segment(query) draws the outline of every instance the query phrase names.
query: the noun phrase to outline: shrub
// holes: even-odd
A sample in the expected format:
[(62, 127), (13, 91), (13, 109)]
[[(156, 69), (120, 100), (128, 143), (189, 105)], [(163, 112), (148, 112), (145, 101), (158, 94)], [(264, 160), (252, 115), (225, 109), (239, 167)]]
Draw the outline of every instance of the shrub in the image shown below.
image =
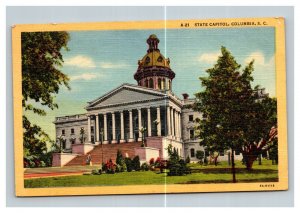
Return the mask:
[(197, 150), (196, 154), (196, 158), (199, 159), (199, 162), (202, 166), (203, 162), (204, 154), (204, 151), (200, 150)]
[(154, 165), (156, 166), (154, 167), (159, 167), (161, 165), (161, 161), (162, 161), (160, 157), (156, 157), (158, 158), (156, 159)]
[(149, 163), (151, 166), (154, 165), (155, 161), (154, 162), (154, 158), (151, 158), (149, 162)]
[(125, 158), (125, 161), (124, 159), (127, 169), (127, 171), (130, 172), (133, 170), (132, 161), (130, 158)]
[(140, 169), (140, 161), (139, 156), (135, 156), (132, 161), (132, 166), (135, 171), (139, 171)]
[(116, 171), (117, 165), (113, 163), (111, 159), (110, 160), (106, 162), (106, 163), (102, 168), (102, 170), (106, 172), (108, 174), (114, 174)]
[(120, 164), (122, 164), (121, 160), (122, 162), (123, 158), (122, 154), (120, 150), (117, 151), (116, 164), (122, 165)]
[(183, 175), (188, 174), (190, 173), (190, 169), (187, 166), (185, 161), (179, 157), (178, 153), (175, 148), (172, 151), (172, 145), (169, 145), (167, 149), (168, 151), (169, 160), (168, 163), (168, 170), (169, 168), (168, 176), (179, 176)]
[(186, 163), (190, 163), (190, 157), (188, 156), (185, 161)]
[(124, 159), (123, 158), (120, 162), (120, 164), (117, 164), (116, 167), (116, 172), (126, 172), (127, 171), (127, 167)]
[(141, 165), (141, 170), (144, 171), (149, 171), (150, 167), (146, 162)]
[(101, 169), (99, 170), (92, 170), (92, 173), (90, 174), (95, 175), (101, 175), (102, 171)]
[(42, 167), (46, 167), (46, 163), (44, 161), (40, 161), (40, 165), (38, 166)]

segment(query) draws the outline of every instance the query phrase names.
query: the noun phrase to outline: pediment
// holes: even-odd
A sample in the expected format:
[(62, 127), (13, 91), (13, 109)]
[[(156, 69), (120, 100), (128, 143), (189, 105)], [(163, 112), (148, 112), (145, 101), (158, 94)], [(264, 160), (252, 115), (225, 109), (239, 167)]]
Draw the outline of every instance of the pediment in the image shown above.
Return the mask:
[(89, 103), (87, 107), (86, 106), (87, 111), (89, 109), (101, 107), (116, 105), (122, 104), (139, 102), (155, 100), (159, 98), (161, 98), (165, 97), (165, 94), (161, 92), (154, 90), (137, 86), (130, 85), (126, 84), (124, 84), (117, 88)]

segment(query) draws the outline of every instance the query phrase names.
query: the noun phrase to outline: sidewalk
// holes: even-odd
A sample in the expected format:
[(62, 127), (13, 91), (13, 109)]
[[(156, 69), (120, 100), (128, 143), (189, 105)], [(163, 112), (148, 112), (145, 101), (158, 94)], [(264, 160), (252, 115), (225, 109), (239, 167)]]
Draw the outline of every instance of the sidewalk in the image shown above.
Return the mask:
[(70, 176), (77, 175), (81, 175), (86, 172), (90, 172), (93, 170), (99, 169), (99, 166), (72, 166), (68, 167), (56, 167), (36, 168), (26, 168), (24, 171), (24, 179), (41, 178), (53, 177)]

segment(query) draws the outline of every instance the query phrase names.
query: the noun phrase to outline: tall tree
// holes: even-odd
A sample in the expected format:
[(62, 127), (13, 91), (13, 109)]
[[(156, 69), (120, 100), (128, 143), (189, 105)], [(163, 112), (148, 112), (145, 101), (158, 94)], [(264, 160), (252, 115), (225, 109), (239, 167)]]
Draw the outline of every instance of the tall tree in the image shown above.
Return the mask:
[(258, 87), (252, 88), (251, 83), (253, 80), (252, 74), (254, 61), (252, 61), (241, 71), (241, 65), (239, 65), (229, 51), (225, 47), (221, 47), (221, 54), (213, 68), (207, 69), (208, 77), (201, 77), (200, 80), (205, 90), (196, 94), (196, 102), (193, 108), (203, 114), (203, 119), (197, 121), (199, 125), (197, 127), (198, 136), (202, 139), (201, 145), (208, 147), (208, 149), (218, 151), (231, 150), (232, 181), (236, 182), (234, 155), (234, 150), (241, 150), (246, 143), (253, 144), (260, 138), (262, 134), (257, 134), (261, 126), (256, 126), (256, 131), (253, 130), (254, 125), (259, 125), (263, 123), (255, 124), (255, 121), (258, 115), (263, 120), (267, 119), (261, 115), (259, 111), (261, 105), (257, 93)]
[[(23, 94), (22, 104), (24, 112), (30, 111), (44, 117), (46, 114), (45, 107), (52, 110), (59, 107), (54, 101), (54, 95), (58, 93), (61, 85), (63, 85), (70, 89), (68, 83), (69, 79), (68, 76), (61, 72), (60, 68), (63, 66), (63, 57), (61, 53), (62, 49), (68, 50), (67, 45), (70, 38), (69, 33), (62, 31), (60, 32), (23, 32), (21, 36), (22, 48), (22, 96)], [(23, 114), (23, 124), (24, 134), (23, 139), (24, 149), (26, 150), (27, 156), (34, 155), (46, 150), (46, 141), (50, 141), (48, 135), (37, 125), (31, 123), (27, 117)]]

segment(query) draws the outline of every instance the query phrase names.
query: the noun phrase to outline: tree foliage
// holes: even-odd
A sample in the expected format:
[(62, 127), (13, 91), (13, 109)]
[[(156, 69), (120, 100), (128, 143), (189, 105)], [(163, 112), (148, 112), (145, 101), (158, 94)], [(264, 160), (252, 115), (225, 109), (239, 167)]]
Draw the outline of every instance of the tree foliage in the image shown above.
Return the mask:
[[(211, 151), (221, 152), (225, 150), (240, 150), (247, 146), (252, 146), (265, 137), (272, 126), (276, 125), (276, 104), (274, 108), (274, 99), (261, 95), (259, 86), (252, 88), (251, 83), (253, 80), (252, 73), (254, 70), (254, 61), (251, 61), (245, 68), (241, 70), (241, 65), (237, 63), (235, 59), (225, 47), (221, 47), (221, 55), (214, 66), (206, 71), (208, 75), (207, 77), (200, 77), (201, 83), (205, 89), (195, 94), (196, 98), (194, 109), (202, 113), (203, 119), (197, 119), (196, 121), (198, 124), (196, 128), (199, 137), (202, 139), (201, 144)], [(232, 153), (232, 162), (233, 182), (235, 182), (235, 173), (234, 156)]]
[[(63, 57), (61, 53), (62, 48), (68, 50), (67, 45), (70, 38), (68, 32), (25, 32), (21, 35), (22, 67), (22, 104), (24, 112), (30, 111), (44, 117), (46, 114), (45, 108), (55, 109), (59, 107), (54, 101), (54, 95), (58, 93), (61, 85), (71, 88), (68, 86), (69, 77), (59, 70), (63, 63)], [(42, 158), (42, 154), (47, 152), (46, 142), (52, 142), (47, 134), (37, 125), (31, 123), (27, 117), (23, 114), (23, 130), (24, 134), (23, 138), (24, 150), (24, 158), (34, 158), (38, 159)]]
[(188, 164), (182, 159), (181, 159), (179, 155), (177, 149), (176, 151), (175, 146), (172, 150), (172, 146), (170, 143), (169, 146), (167, 148), (168, 155), (169, 159), (168, 158), (167, 168), (169, 169), (168, 176), (180, 176), (185, 175), (190, 173), (190, 171), (186, 164)]

